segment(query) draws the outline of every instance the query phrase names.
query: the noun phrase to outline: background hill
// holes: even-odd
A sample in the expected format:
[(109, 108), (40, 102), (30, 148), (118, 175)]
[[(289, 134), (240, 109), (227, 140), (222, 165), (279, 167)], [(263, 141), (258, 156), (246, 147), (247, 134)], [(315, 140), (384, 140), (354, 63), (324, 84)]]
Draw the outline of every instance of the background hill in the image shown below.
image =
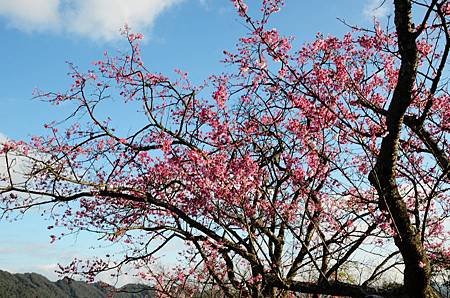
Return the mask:
[(0, 298), (11, 298), (50, 298), (59, 297), (64, 298), (68, 297), (79, 298), (95, 298), (106, 297), (113, 292), (113, 297), (122, 298), (150, 298), (154, 297), (153, 290), (148, 286), (133, 284), (129, 284), (117, 289), (104, 283), (88, 283), (74, 280), (67, 278), (53, 282), (49, 281), (46, 277), (36, 273), (14, 274), (0, 270)]

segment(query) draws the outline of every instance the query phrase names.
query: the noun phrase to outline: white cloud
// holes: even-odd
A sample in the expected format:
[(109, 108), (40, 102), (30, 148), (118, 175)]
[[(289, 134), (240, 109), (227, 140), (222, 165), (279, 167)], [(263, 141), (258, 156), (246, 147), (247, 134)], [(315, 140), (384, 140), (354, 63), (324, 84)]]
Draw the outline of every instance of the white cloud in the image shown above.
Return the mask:
[[(9, 183), (9, 174), (11, 174), (11, 178), (13, 183), (17, 184), (21, 183), (25, 181), (24, 170), (26, 169), (27, 163), (26, 159), (22, 156), (18, 155), (11, 151), (8, 155), (8, 164), (6, 163), (5, 154), (0, 152), (0, 187), (3, 187)], [(11, 140), (5, 135), (0, 132), (0, 149), (2, 148), (3, 144)]]
[(6, 17), (11, 25), (17, 28), (25, 31), (46, 30), (55, 28), (60, 20), (59, 19), (58, 8), (60, 0), (0, 0), (0, 16)]
[(89, 38), (109, 41), (119, 37), (119, 30), (126, 24), (130, 26), (133, 31), (142, 32), (148, 32), (154, 23), (156, 18), (164, 11), (183, 0), (74, 0), (0, 0), (0, 15), (6, 18), (11, 26), (24, 31), (52, 31), (68, 33), (89, 37)]
[(118, 30), (126, 24), (136, 31), (145, 31), (150, 29), (156, 18), (159, 14), (177, 2), (179, 0), (78, 0), (72, 8), (65, 11), (65, 15), (67, 30), (82, 35), (86, 35), (91, 37), (109, 40), (118, 36)]
[(2, 144), (9, 139), (2, 133), (0, 133), (0, 144)]
[(375, 18), (377, 19), (381, 19), (389, 15), (391, 11), (390, 10), (389, 2), (385, 0), (368, 0), (365, 5), (363, 11), (364, 16), (371, 19)]

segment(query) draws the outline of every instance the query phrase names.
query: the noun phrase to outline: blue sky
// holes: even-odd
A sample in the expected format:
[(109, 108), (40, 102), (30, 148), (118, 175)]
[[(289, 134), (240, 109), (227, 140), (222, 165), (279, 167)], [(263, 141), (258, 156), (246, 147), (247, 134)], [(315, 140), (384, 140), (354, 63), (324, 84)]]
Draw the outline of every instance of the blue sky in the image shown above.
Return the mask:
[[(194, 82), (200, 82), (210, 75), (225, 70), (220, 63), (223, 49), (232, 49), (237, 40), (246, 30), (244, 24), (236, 15), (230, 1), (226, 0), (11, 0), (0, 0), (0, 27), (2, 67), (0, 74), (0, 138), (26, 139), (32, 135), (44, 133), (43, 123), (61, 119), (62, 111), (68, 113), (68, 107), (56, 107), (32, 98), (32, 93), (35, 88), (52, 91), (63, 91), (69, 86), (67, 60), (85, 69), (89, 68), (92, 61), (100, 59), (104, 51), (114, 52), (119, 49), (128, 49), (117, 31), (126, 22), (135, 30), (144, 33), (146, 37), (143, 47), (144, 62), (150, 70), (172, 74), (175, 67), (187, 71)], [(47, 227), (49, 223), (40, 218), (38, 211), (17, 222), (0, 222), (0, 268), (15, 272), (39, 272), (55, 280), (54, 269), (57, 263), (67, 263), (75, 256), (87, 256), (95, 254), (89, 247), (96, 244), (94, 237), (86, 235), (69, 238), (51, 245)], [(339, 36), (349, 29), (336, 18), (345, 19), (348, 23), (363, 26), (371, 26), (373, 15), (385, 19), (390, 12), (389, 4), (377, 9), (382, 0), (324, 0), (318, 1), (296, 0), (286, 0), (285, 8), (273, 19), (271, 26), (279, 29), (283, 34), (296, 36), (296, 45), (312, 40), (317, 32)], [(260, 0), (247, 0), (250, 10), (256, 10)], [(109, 107), (108, 113), (116, 112), (114, 107)]]

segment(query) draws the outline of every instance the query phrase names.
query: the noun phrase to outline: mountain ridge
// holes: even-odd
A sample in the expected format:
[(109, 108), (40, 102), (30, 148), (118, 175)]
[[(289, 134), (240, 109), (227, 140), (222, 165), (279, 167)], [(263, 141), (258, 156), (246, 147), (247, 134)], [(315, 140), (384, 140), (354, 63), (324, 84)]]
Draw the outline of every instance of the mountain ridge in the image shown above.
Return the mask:
[(127, 284), (120, 288), (116, 288), (104, 282), (89, 283), (81, 281), (77, 281), (66, 277), (57, 281), (53, 282), (44, 276), (36, 273), (10, 273), (6, 271), (0, 270), (0, 298), (42, 298), (101, 298), (105, 297), (126, 298), (152, 298), (156, 295), (151, 287), (139, 284)]

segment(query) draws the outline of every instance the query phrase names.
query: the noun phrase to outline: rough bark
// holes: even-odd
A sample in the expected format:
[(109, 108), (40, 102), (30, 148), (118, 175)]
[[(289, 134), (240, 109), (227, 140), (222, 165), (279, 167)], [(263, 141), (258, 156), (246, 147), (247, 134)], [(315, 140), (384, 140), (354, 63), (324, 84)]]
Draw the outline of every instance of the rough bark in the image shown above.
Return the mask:
[(401, 63), (397, 82), (388, 111), (386, 120), (388, 133), (383, 139), (375, 166), (369, 175), (369, 180), (378, 192), (380, 208), (388, 214), (392, 221), (392, 225), (396, 234), (394, 238), (395, 243), (402, 255), (405, 264), (404, 279), (404, 287), (409, 297), (435, 297), (435, 293), (430, 285), (430, 265), (421, 241), (420, 233), (411, 223), (406, 205), (399, 192), (396, 177), (396, 168), (400, 135), (406, 111), (413, 100), (413, 87), (417, 74), (418, 53), (412, 20), (411, 0), (394, 0), (395, 10), (395, 23), (398, 39), (399, 53), (401, 57)]

